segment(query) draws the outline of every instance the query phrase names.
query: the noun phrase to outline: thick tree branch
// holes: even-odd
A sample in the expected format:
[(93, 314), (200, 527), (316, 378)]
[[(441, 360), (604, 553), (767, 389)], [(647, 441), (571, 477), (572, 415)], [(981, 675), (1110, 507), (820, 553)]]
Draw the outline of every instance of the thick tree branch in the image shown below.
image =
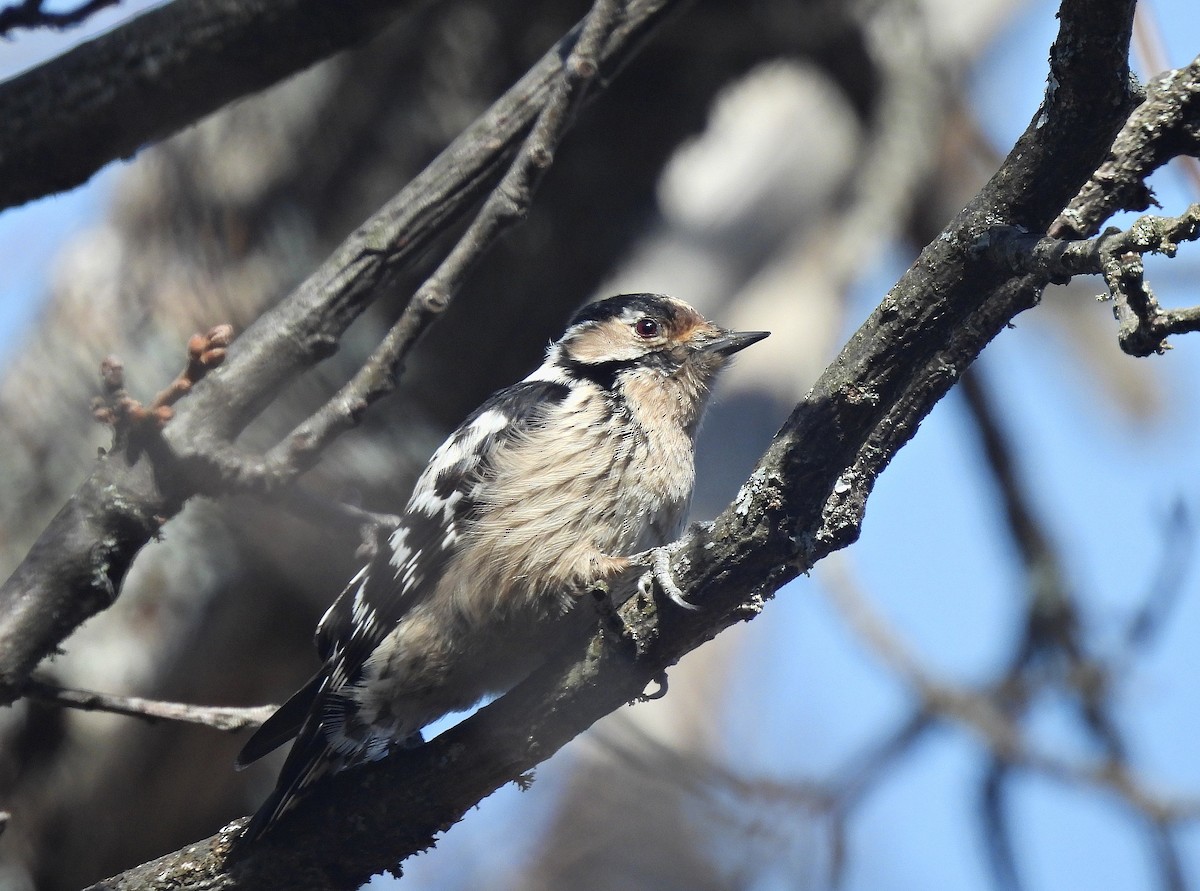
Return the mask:
[(1056, 88), (993, 180), (929, 247), (852, 339), (792, 415), (731, 506), (710, 526), (691, 530), (671, 567), (689, 600), (704, 607), (691, 613), (637, 594), (619, 609), (630, 642), (623, 645), (604, 633), (572, 646), (509, 694), (423, 747), (335, 777), (260, 844), (237, 847), (239, 821), (216, 836), (96, 886), (105, 888), (250, 887), (266, 881), (297, 887), (350, 887), (433, 843), (436, 835), (493, 790), (530, 770), (601, 716), (638, 697), (653, 677), (732, 623), (757, 615), (765, 598), (823, 556), (853, 540), (875, 478), (976, 355), (1016, 314), (1034, 304), (1044, 280), (1028, 277), (1016, 281), (971, 259), (970, 247), (996, 222), (1043, 230), (1097, 166), (1132, 105), (1126, 63), (1132, 8), (1130, 2), (1067, 0), (1061, 10), (1062, 26), (1050, 60)]
[(371, 36), (403, 14), (412, 12), (431, 0), (347, 0), (333, 4), (319, 0), (175, 0), (0, 85), (0, 120), (4, 120), (4, 135), (0, 145), (0, 209), (80, 185), (107, 163), (134, 155), (141, 147), (163, 138), (237, 98), (253, 93)]
[[(53, 651), (81, 622), (111, 604), (135, 555), (193, 494), (223, 492), (223, 472), (237, 473), (242, 462), (214, 463), (214, 457), (230, 456), (236, 435), (304, 371), (332, 353), (351, 322), (386, 291), (400, 270), (454, 224), (501, 174), (503, 163), (519, 144), (562, 76), (563, 60), (576, 42), (573, 34), (565, 38), (419, 176), (354, 233), (294, 293), (271, 309), (231, 344), (222, 367), (209, 374), (177, 408), (175, 416), (159, 436), (138, 438), (138, 450), (112, 450), (53, 520), (0, 591), (0, 703), (17, 697), (21, 684), (41, 658)], [(597, 87), (609, 80), (683, 0), (631, 0), (600, 54)]]

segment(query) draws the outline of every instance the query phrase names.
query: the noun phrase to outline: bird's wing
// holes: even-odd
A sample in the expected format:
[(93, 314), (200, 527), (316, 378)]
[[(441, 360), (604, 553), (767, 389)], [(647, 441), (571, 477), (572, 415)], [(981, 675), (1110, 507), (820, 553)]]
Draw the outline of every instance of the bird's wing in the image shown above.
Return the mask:
[(552, 381), (524, 381), (496, 393), (467, 418), (435, 453), (417, 482), (398, 526), (365, 569), (359, 573), (322, 619), (317, 631), (317, 648), (324, 660), (339, 659), (344, 677), (352, 684), (373, 651), (417, 601), (430, 592), (459, 547), (476, 516), (476, 484), (488, 478), (501, 446), (526, 435), (544, 421), (548, 410), (568, 397), (568, 386)]

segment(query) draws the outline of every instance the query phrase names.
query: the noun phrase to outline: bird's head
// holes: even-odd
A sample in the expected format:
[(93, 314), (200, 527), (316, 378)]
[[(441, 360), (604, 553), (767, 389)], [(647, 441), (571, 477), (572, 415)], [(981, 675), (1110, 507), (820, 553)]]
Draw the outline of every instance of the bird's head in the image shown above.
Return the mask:
[(530, 378), (553, 380), (564, 384), (587, 383), (598, 386), (646, 424), (667, 425), (694, 434), (714, 379), (731, 355), (768, 336), (768, 332), (735, 332), (711, 323), (691, 306), (674, 298), (653, 294), (628, 294), (608, 298), (585, 306), (574, 318), (561, 339), (551, 346), (546, 363)]
[(768, 336), (769, 332), (734, 332), (711, 323), (687, 303), (664, 295), (648, 294), (628, 294), (608, 298), (585, 306), (573, 319), (564, 335), (552, 348), (552, 359), (571, 375), (591, 380), (609, 389), (633, 376), (674, 380), (704, 390), (733, 354)]

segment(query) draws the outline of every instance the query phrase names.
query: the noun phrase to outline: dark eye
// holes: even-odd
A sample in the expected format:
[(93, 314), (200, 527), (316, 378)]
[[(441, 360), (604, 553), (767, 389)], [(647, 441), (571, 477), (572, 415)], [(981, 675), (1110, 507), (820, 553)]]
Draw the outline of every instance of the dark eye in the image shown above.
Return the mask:
[(642, 317), (635, 324), (635, 331), (638, 336), (645, 339), (649, 339), (658, 336), (660, 329), (659, 323), (651, 317)]

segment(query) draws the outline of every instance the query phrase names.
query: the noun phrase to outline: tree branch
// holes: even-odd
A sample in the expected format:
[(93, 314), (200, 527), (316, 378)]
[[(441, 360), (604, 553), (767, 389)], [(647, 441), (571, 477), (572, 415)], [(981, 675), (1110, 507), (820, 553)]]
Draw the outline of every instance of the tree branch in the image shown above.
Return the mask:
[(1114, 142), (1108, 157), (1050, 227), (1046, 230), (1052, 237), (1079, 238), (1094, 235), (1105, 220), (1118, 210), (1145, 210), (1156, 203), (1145, 181), (1157, 169), (1175, 156), (1200, 152), (1200, 57), (1186, 67), (1169, 72), (1150, 84), (1143, 103), (1129, 118)]
[(100, 711), (128, 716), (150, 721), (167, 720), (197, 724), (228, 732), (260, 726), (279, 706), (273, 705), (246, 707), (205, 706), (125, 696), (60, 687), (35, 678), (30, 678), (21, 691), (26, 698), (43, 703), (87, 711)]
[(1098, 761), (1078, 763), (1061, 758), (1033, 746), (999, 701), (997, 691), (976, 691), (955, 686), (937, 678), (924, 667), (900, 640), (894, 636), (855, 585), (845, 575), (831, 589), (835, 603), (842, 615), (868, 647), (910, 685), (919, 697), (922, 711), (934, 716), (952, 720), (971, 729), (1000, 763), (1033, 771), (1066, 783), (1087, 785), (1115, 794), (1155, 826), (1200, 819), (1200, 798), (1167, 798), (1156, 793), (1120, 760), (1110, 757)]
[(0, 117), (6, 130), (0, 148), (0, 210), (80, 185), (108, 162), (132, 156), (143, 146), (163, 138), (239, 97), (255, 92), (370, 37), (402, 15), (420, 8), (427, 0), (345, 0), (334, 5), (320, 0), (174, 0), (0, 85)]
[(1105, 278), (1119, 324), (1118, 337), (1121, 348), (1128, 354), (1141, 357), (1165, 351), (1167, 336), (1200, 330), (1200, 307), (1163, 310), (1145, 280), (1142, 256), (1148, 252), (1174, 256), (1180, 242), (1200, 239), (1200, 204), (1194, 204), (1178, 217), (1142, 216), (1125, 232), (1112, 227), (1094, 239), (1083, 241), (1068, 241), (1031, 234), (1012, 228), (1002, 228), (987, 232), (976, 246), (980, 253), (1016, 272), (1037, 274), (1060, 284), (1079, 274), (1099, 274)]

